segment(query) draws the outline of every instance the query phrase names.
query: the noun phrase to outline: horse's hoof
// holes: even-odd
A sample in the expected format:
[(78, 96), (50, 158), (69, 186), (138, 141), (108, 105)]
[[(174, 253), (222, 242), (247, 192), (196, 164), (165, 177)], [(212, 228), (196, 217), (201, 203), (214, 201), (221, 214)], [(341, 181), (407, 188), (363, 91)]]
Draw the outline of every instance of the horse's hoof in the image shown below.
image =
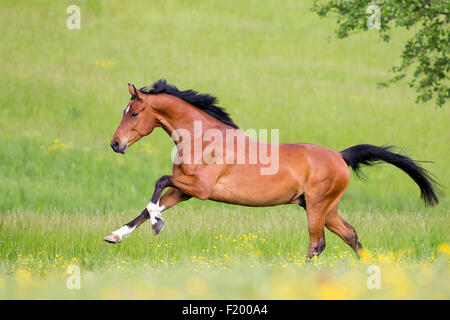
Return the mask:
[(109, 243), (116, 244), (122, 241), (121, 237), (113, 233), (110, 234), (104, 238), (104, 242), (105, 241)]
[(156, 216), (156, 221), (157, 221), (152, 227), (154, 235), (158, 235), (163, 229), (164, 228), (164, 224), (163, 220), (157, 217)]

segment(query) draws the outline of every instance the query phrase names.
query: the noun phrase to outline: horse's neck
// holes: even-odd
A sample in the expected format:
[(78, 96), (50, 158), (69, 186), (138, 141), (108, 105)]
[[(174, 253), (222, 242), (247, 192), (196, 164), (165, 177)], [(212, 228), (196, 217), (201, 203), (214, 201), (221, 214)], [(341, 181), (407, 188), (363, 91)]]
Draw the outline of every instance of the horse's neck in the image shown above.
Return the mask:
[(207, 130), (212, 128), (224, 130), (229, 127), (216, 119), (212, 118), (205, 112), (178, 98), (165, 94), (155, 95), (152, 101), (153, 107), (156, 113), (155, 117), (163, 128), (176, 144), (178, 141), (176, 133), (182, 130), (186, 130), (190, 132), (192, 138), (194, 138), (194, 132), (195, 126), (199, 127), (200, 125), (203, 133)]

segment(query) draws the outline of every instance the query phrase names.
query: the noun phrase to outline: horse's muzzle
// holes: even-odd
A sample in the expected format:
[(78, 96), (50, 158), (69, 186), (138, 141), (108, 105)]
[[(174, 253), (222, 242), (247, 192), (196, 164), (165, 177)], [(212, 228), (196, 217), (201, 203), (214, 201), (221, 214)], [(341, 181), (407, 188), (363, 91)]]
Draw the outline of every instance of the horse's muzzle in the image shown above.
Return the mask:
[(122, 147), (119, 142), (120, 141), (114, 140), (113, 140), (110, 145), (114, 152), (124, 154), (126, 150), (127, 146), (125, 143)]

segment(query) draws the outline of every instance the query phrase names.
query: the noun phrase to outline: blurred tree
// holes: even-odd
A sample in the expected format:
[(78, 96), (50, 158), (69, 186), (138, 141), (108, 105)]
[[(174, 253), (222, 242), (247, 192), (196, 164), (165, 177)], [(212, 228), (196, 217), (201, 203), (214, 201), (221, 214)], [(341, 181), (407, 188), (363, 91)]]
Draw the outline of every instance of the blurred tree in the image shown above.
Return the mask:
[(331, 0), (325, 1), (313, 0), (312, 10), (322, 17), (332, 14), (337, 14), (338, 28), (336, 32), (338, 38), (344, 38), (356, 32), (377, 29), (382, 40), (386, 42), (390, 41), (390, 32), (392, 27), (412, 29), (414, 34), (405, 44), (401, 57), (401, 63), (390, 70), (395, 74), (390, 80), (378, 84), (381, 88), (405, 78), (409, 66), (416, 68), (409, 82), (410, 87), (415, 88), (418, 95), (416, 102), (426, 102), (433, 98), (437, 106), (442, 107), (450, 95), (448, 76), (450, 66), (448, 57), (450, 33), (449, 23), (450, 19), (450, 0), (398, 0), (375, 2), (364, 0)]

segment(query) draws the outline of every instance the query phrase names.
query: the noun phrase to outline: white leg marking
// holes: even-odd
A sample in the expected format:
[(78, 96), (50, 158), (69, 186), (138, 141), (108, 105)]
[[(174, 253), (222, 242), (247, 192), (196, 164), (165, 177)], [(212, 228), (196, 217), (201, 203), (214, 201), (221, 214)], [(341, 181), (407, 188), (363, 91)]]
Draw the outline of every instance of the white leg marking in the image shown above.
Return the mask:
[(166, 208), (163, 206), (159, 206), (159, 200), (158, 203), (154, 203), (150, 202), (147, 206), (147, 209), (150, 215), (150, 220), (152, 225), (153, 225), (157, 222), (156, 217), (162, 219), (161, 214), (161, 212)]
[(122, 239), (128, 236), (133, 230), (134, 232), (135, 227), (131, 227), (124, 225), (119, 229), (111, 233), (118, 235), (121, 239)]

